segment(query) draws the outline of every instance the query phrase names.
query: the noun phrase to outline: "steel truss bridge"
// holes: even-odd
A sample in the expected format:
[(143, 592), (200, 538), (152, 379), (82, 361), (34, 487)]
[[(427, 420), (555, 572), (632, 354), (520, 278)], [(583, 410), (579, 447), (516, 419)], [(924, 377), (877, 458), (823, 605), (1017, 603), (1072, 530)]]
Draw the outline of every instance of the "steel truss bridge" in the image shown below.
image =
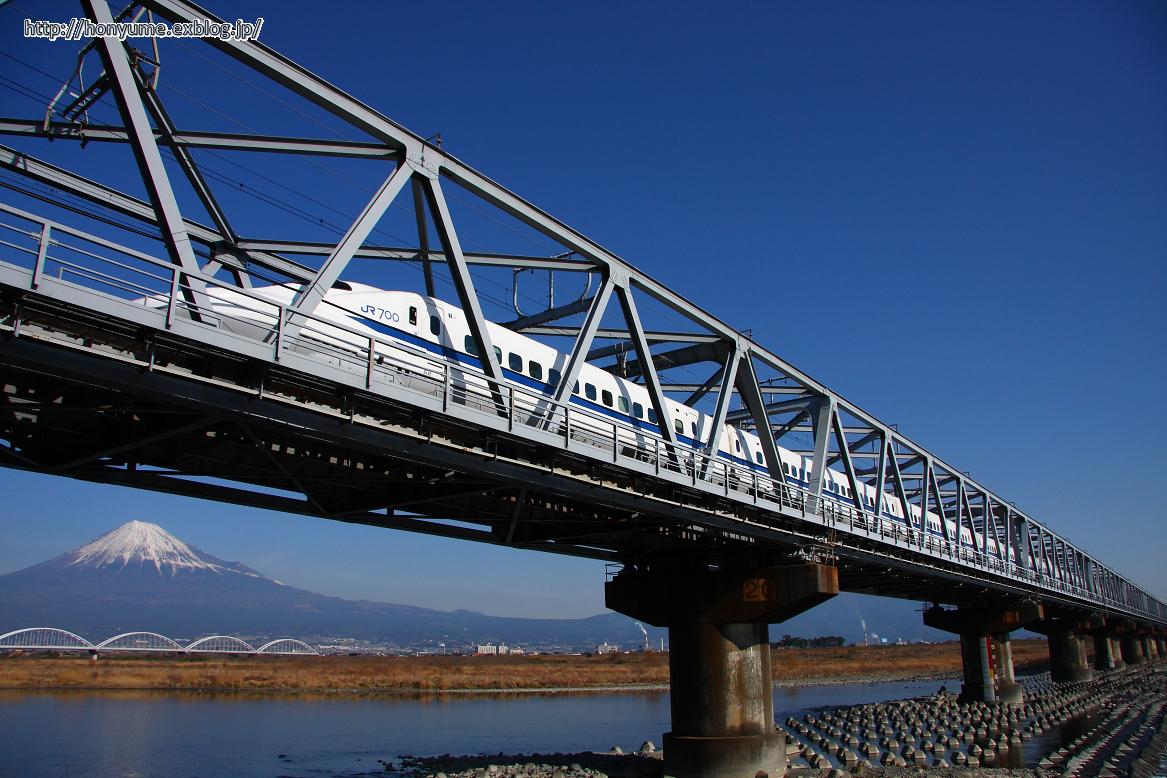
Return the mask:
[(204, 636), (184, 646), (170, 638), (157, 633), (140, 631), (120, 634), (95, 644), (80, 636), (62, 629), (49, 627), (36, 627), (16, 630), (0, 635), (0, 650), (33, 650), (107, 652), (186, 653), (264, 654), (273, 655), (320, 655), (316, 649), (301, 641), (289, 638), (274, 639), (256, 648), (238, 637), (220, 635)]
[[(74, 171), (12, 147), (0, 147), (7, 201), (0, 203), (0, 368), (4, 386), (0, 460), (5, 466), (450, 537), (622, 562), (675, 549), (756, 548), (777, 556), (811, 548), (836, 560), (842, 589), (962, 605), (997, 595), (1034, 598), (1067, 609), (1118, 615), (1144, 623), (1167, 624), (1165, 604), (1005, 498), (627, 262), (393, 121), (256, 41), (199, 40), (252, 79), (321, 110), (362, 137), (356, 140), (185, 129), (164, 105), (162, 55), (103, 38), (81, 47), (73, 80), (61, 87), (41, 117), (0, 119), (0, 131), (42, 151), (70, 144), (128, 145), (147, 194), (144, 200), (95, 179), (109, 169)], [(392, 169), (334, 243), (240, 234), (196, 155), (212, 151), (325, 163), (360, 160)], [(434, 297), (442, 280), (465, 315), (490, 386), (480, 391), (457, 378), (449, 363), (401, 342), (339, 330), (320, 316), (326, 290), (359, 266), (372, 273), (410, 271), (416, 288)], [(758, 434), (770, 471), (763, 475), (719, 459), (707, 430), (700, 453), (687, 449), (667, 422), (651, 442), (607, 418), (610, 436), (588, 431), (593, 413), (569, 401), (585, 362), (643, 383), (658, 419), (667, 419), (665, 396), (708, 410), (715, 429), (732, 422)], [(500, 272), (520, 274), (537, 270), (557, 280), (587, 278), (584, 295), (515, 317), (504, 325), (569, 355), (552, 392), (535, 392), (505, 375), (487, 327), (481, 275)], [(467, 251), (452, 214), (451, 192), (505, 216), (559, 248), (545, 256)], [(215, 16), (183, 0), (145, 0), (115, 14), (104, 0), (82, 0), (82, 11), (96, 21), (152, 18), (178, 22)], [(940, 536), (884, 516), (885, 501), (897, 499), (977, 532), (977, 547), (963, 545), (944, 521)], [(229, 333), (211, 303), (227, 292), (247, 297), (267, 318), (249, 338)], [(394, 201), (417, 220), (415, 245), (378, 245), (371, 237)], [(806, 488), (788, 484), (777, 451), (779, 444), (809, 459), (811, 478)], [(275, 304), (251, 290), (274, 281), (296, 289), (290, 304)], [(827, 467), (849, 484), (849, 500), (823, 491)], [(860, 484), (875, 488), (874, 505), (864, 503)], [(103, 106), (116, 123), (91, 121)]]

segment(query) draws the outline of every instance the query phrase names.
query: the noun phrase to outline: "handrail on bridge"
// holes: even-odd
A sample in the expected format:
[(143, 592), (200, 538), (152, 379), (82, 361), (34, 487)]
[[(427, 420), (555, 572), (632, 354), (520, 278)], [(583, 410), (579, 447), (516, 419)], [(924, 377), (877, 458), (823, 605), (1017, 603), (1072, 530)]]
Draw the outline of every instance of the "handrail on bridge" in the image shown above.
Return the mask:
[[(439, 399), (444, 413), (454, 404), (496, 420), (504, 416), (508, 432), (522, 427), (528, 434), (550, 434), (566, 447), (581, 444), (593, 449), (588, 455), (613, 462), (651, 466), (654, 474), (684, 479), (692, 487), (770, 509), (787, 509), (831, 527), (847, 526), (848, 531), (976, 570), (1026, 582), (1039, 588), (1061, 592), (1110, 610), (1142, 614), (1141, 606), (1060, 576), (1061, 572), (1042, 557), (1039, 570), (1005, 557), (1005, 546), (993, 532), (997, 553), (987, 551), (989, 527), (983, 527), (985, 548), (970, 548), (962, 542), (931, 536), (923, 528), (884, 518), (850, 504), (839, 504), (826, 494), (816, 499), (811, 491), (649, 435), (636, 428), (504, 380), (498, 382), (460, 366), (456, 368), (412, 345), (365, 334), (312, 313), (304, 312), (206, 274), (187, 271), (167, 261), (0, 202), (0, 210), (40, 227), (29, 231), (1, 221), (0, 225), (35, 241), (35, 249), (0, 240), (0, 244), (34, 257), (27, 288), (41, 292), (49, 280), (158, 313), (164, 309), (163, 327), (196, 326), (220, 329), (219, 323), (241, 320), (212, 306), (227, 299), (268, 322), (257, 338), (238, 338), (276, 364), (294, 352), (363, 375), (364, 389), (377, 392), (386, 384)], [(56, 239), (53, 233), (63, 233), (123, 255), (128, 261), (115, 260)], [(56, 249), (75, 252), (100, 264), (96, 268), (60, 257)], [(206, 307), (191, 292), (195, 282), (206, 288)], [(1026, 521), (1055, 539), (1060, 537), (1026, 516)], [(491, 386), (495, 384), (505, 388), (503, 403)], [(1158, 603), (1136, 589), (1152, 606)], [(59, 277), (54, 280), (49, 267), (55, 268)], [(253, 318), (245, 323), (259, 327)], [(611, 429), (606, 436), (597, 430)]]

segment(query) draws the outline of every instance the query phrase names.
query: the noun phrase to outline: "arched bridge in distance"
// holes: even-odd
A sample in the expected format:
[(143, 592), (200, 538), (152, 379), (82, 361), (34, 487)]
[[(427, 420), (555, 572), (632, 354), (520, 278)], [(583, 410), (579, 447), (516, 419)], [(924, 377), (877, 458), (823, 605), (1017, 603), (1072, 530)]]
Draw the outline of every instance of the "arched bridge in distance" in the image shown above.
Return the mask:
[(277, 655), (319, 655), (319, 651), (303, 641), (290, 638), (274, 639), (256, 647), (237, 637), (216, 635), (199, 638), (184, 646), (169, 637), (156, 633), (143, 631), (123, 633), (95, 643), (67, 630), (51, 627), (20, 628), (0, 636), (0, 650), (31, 650), (105, 652), (258, 654)]
[[(925, 622), (962, 635), (966, 698), (1018, 700), (1022, 690), (1012, 682), (1008, 635), (1021, 626), (1048, 634), (1055, 680), (1088, 677), (1082, 641), (1092, 638), (1099, 668), (1158, 654), (1167, 624), (1167, 607), (1108, 564), (947, 461), (601, 246), (382, 114), (256, 41), (208, 39), (184, 44), (208, 49), (264, 99), (299, 100), (351, 134), (339, 141), (292, 124), (276, 131), (203, 129), (211, 115), (163, 100), (167, 74), (184, 65), (183, 49), (162, 46), (167, 68), (111, 37), (71, 50), (100, 77), (64, 84), (43, 115), (0, 119), (14, 146), (0, 146), (6, 192), (0, 206), (0, 465), (452, 538), (605, 560), (621, 566), (605, 587), (609, 607), (670, 630), (673, 722), (665, 741), (666, 769), (679, 777), (774, 771), (786, 759), (769, 698), (768, 628), (844, 590), (931, 602)], [(386, 171), (364, 204), (324, 242), (240, 231), (246, 215), (226, 206), (222, 190), (257, 191), (228, 175), (276, 176), (271, 159), (298, 192), (301, 170), (326, 170), (338, 160)], [(109, 164), (56, 164), (47, 158), (73, 142), (123, 152), (141, 174), (146, 200), (114, 187)], [(183, 22), (215, 16), (183, 0), (142, 0), (120, 15)], [(481, 212), (535, 239), (546, 251), (517, 255), (473, 215)], [(114, 19), (106, 0), (81, 0), (81, 11), (97, 22)], [(381, 223), (405, 219), (417, 238), (403, 242)], [(546, 299), (531, 305), (531, 278), (549, 279)], [(191, 59), (209, 90), (223, 72)], [(1001, 659), (1001, 682), (991, 682), (988, 651), (994, 644)], [(512, 311), (489, 292), (499, 281), (514, 293)], [(240, 162), (229, 175), (213, 163), (228, 151)]]

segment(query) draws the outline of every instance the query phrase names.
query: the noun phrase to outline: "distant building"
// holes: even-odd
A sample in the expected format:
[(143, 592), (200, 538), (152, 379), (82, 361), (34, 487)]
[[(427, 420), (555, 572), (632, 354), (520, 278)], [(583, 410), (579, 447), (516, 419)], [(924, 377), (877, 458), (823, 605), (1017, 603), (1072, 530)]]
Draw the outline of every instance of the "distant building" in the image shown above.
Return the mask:
[(601, 655), (611, 653), (618, 653), (619, 649), (618, 645), (604, 642), (597, 646), (595, 653)]
[(505, 644), (481, 644), (477, 646), (476, 655), (519, 655), (524, 654), (524, 649), (517, 647), (511, 647)]

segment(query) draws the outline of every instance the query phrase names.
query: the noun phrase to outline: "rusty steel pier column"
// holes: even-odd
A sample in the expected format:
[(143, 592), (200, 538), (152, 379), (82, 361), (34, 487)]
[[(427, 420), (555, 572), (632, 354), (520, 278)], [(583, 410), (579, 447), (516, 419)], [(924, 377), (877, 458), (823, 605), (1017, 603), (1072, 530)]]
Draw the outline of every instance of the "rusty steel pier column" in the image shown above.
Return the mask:
[(784, 621), (838, 594), (837, 568), (817, 563), (764, 564), (756, 554), (727, 555), (714, 564), (702, 559), (667, 559), (625, 568), (606, 585), (606, 604), (611, 609), (669, 629), (672, 730), (663, 737), (665, 774), (680, 778), (750, 778), (761, 772), (773, 777), (786, 773), (786, 739), (776, 728), (773, 713), (772, 668), (767, 624)]

